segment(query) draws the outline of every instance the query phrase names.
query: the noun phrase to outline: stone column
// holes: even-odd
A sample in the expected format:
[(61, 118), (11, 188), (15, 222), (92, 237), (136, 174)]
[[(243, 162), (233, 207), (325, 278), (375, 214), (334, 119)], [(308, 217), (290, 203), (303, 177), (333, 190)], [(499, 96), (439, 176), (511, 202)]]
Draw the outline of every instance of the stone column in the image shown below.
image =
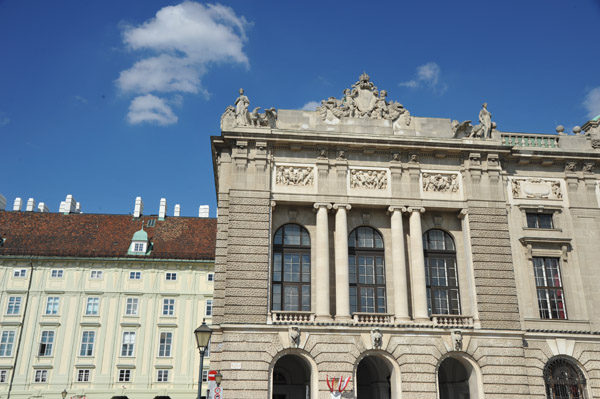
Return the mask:
[(411, 260), (410, 265), (413, 299), (413, 319), (418, 322), (422, 322), (429, 321), (427, 307), (426, 286), (425, 273), (424, 256), (422, 240), (421, 213), (425, 213), (425, 208), (416, 207), (412, 207), (407, 209), (410, 213), (410, 258)]
[(316, 321), (331, 321), (330, 305), (329, 250), (328, 210), (331, 210), (331, 204), (325, 203), (315, 203), (313, 208), (317, 209), (316, 224), (316, 260), (315, 277), (316, 285), (315, 289), (316, 295)]
[(335, 321), (348, 321), (351, 319), (349, 311), (349, 280), (348, 257), (348, 240), (347, 217), (347, 212), (351, 210), (351, 205), (347, 204), (335, 204), (332, 208), (336, 210), (335, 235), (335, 267), (336, 289), (336, 308)]
[(395, 321), (398, 322), (409, 320), (408, 305), (408, 292), (407, 287), (404, 236), (403, 228), (402, 213), (406, 211), (405, 207), (390, 206), (388, 211), (391, 213), (392, 253), (392, 263), (394, 298)]

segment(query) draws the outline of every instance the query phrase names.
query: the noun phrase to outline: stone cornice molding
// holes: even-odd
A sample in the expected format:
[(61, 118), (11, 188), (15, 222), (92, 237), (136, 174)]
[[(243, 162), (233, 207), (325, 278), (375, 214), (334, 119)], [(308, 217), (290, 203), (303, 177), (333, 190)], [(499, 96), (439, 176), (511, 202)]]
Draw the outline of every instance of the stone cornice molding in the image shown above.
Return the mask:
[(418, 212), (423, 213), (425, 212), (425, 208), (423, 207), (409, 207), (408, 206), (407, 211), (411, 213), (414, 212)]
[[(333, 205), (333, 209), (336, 210), (341, 209), (345, 209), (346, 211), (350, 211), (352, 207), (350, 204), (337, 203)], [(315, 206), (317, 205), (316, 203)]]

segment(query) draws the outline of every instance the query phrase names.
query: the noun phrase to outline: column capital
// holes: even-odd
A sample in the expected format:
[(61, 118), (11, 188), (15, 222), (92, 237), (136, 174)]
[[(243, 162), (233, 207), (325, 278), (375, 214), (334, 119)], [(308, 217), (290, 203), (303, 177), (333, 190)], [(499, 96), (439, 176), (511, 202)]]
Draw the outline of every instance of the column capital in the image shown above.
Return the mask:
[(468, 215), (468, 210), (467, 208), (463, 208), (458, 214), (457, 217), (462, 220), (463, 219)]
[(425, 208), (423, 207), (409, 207), (408, 206), (407, 211), (413, 213), (413, 212), (417, 212), (424, 213), (425, 212)]
[(407, 212), (407, 207), (403, 206), (395, 205), (391, 205), (393, 206), (389, 206), (387, 211), (388, 213), (392, 213), (395, 211), (399, 211), (403, 213)]
[(333, 205), (333, 209), (336, 210), (341, 209), (345, 209), (346, 211), (350, 211), (352, 207), (350, 204), (344, 204), (340, 203), (340, 204), (337, 203)]
[(270, 206), (273, 208), (271, 209), (275, 209), (275, 208), (277, 205), (276, 201), (272, 200), (271, 199)]
[(330, 210), (332, 207), (331, 203), (315, 203), (314, 206), (315, 209), (318, 209), (324, 207), (328, 210)]

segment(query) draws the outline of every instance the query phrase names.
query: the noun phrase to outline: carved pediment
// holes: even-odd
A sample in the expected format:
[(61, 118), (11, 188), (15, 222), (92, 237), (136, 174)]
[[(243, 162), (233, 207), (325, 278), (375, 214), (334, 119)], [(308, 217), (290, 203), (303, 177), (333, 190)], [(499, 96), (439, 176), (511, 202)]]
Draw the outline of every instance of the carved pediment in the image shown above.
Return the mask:
[(380, 90), (370, 81), (370, 77), (364, 72), (360, 77), (358, 81), (349, 88), (345, 89), (341, 100), (331, 96), (326, 100), (321, 100), (321, 106), (316, 109), (322, 120), (334, 118), (338, 119), (351, 118), (359, 118), (380, 119), (395, 121), (402, 118), (407, 126), (411, 124), (411, 119), (410, 112), (401, 104), (395, 101), (387, 102), (387, 90)]

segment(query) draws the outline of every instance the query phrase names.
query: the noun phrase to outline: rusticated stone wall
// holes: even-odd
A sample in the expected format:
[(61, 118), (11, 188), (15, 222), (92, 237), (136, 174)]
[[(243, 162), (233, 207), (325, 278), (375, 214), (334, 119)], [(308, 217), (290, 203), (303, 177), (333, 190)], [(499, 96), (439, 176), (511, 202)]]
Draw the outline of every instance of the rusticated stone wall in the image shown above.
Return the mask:
[(469, 207), (468, 212), (474, 273), (478, 306), (479, 318), (481, 322), (481, 328), (492, 329), (519, 330), (521, 328), (515, 279), (509, 232), (508, 219), (505, 208), (479, 207)]

